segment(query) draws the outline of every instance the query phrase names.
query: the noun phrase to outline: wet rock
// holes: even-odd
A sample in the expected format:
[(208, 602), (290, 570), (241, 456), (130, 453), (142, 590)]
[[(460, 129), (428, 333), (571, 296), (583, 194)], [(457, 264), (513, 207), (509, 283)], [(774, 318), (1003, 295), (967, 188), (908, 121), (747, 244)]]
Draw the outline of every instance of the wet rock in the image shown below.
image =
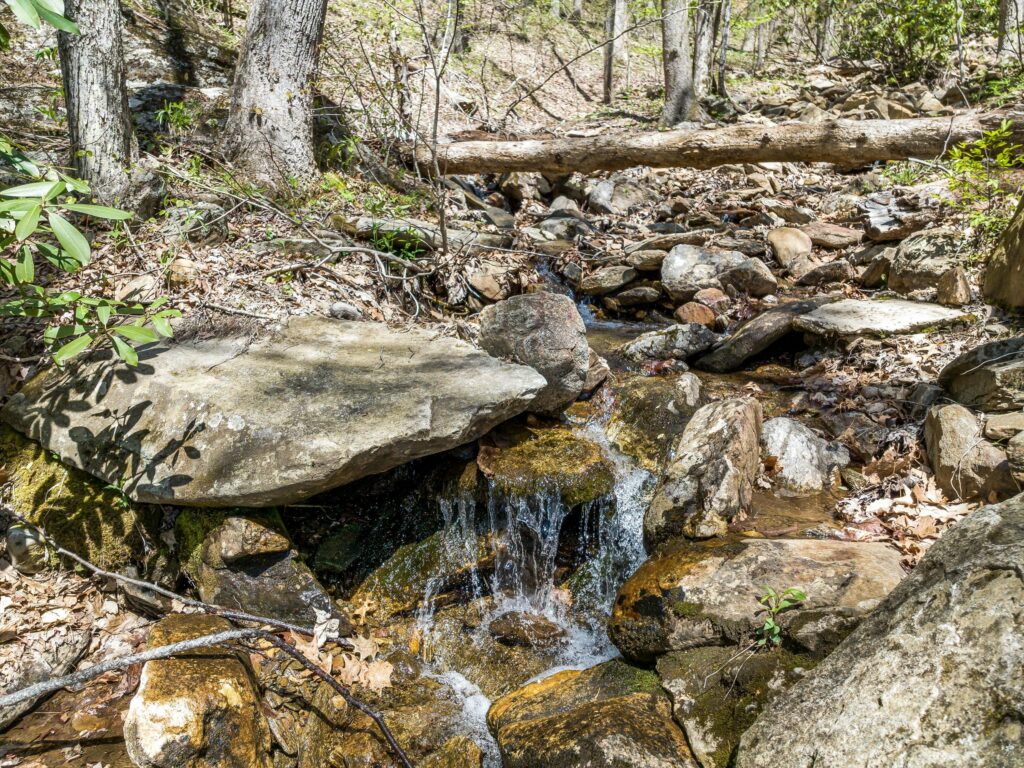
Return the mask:
[(488, 628), (491, 634), (500, 642), (510, 645), (518, 645), (526, 647), (548, 647), (560, 643), (565, 637), (566, 633), (564, 629), (549, 619), (539, 614), (522, 612), (507, 612), (491, 620)]
[(760, 436), (765, 456), (776, 458), (775, 472), (772, 478), (775, 484), (789, 492), (800, 495), (811, 495), (830, 488), (835, 471), (844, 468), (850, 461), (849, 453), (845, 447), (822, 439), (807, 427), (794, 419), (786, 417), (779, 417), (765, 422)]
[(646, 561), (618, 592), (609, 624), (609, 636), (626, 658), (647, 662), (666, 652), (721, 645), (745, 646), (752, 642), (765, 619), (759, 600), (766, 584), (778, 590), (796, 586), (807, 595), (807, 601), (777, 615), (784, 643), (821, 657), (830, 652), (903, 578), (899, 552), (886, 544), (813, 540), (753, 539), (728, 542), (718, 539), (706, 542), (677, 542)]
[(937, 300), (941, 305), (959, 307), (971, 303), (971, 289), (966, 272), (960, 267), (956, 267), (943, 275), (939, 280), (937, 286)]
[(160, 228), (163, 236), (205, 245), (214, 245), (224, 242), (229, 236), (226, 211), (219, 204), (201, 201), (180, 206), (172, 206), (166, 210), (165, 219)]
[(813, 244), (810, 237), (805, 233), (798, 229), (790, 227), (780, 227), (768, 233), (767, 240), (775, 255), (776, 260), (786, 269), (790, 269), (797, 263), (809, 258), (813, 249)]
[(863, 232), (845, 227), (824, 222), (814, 222), (803, 226), (801, 230), (807, 235), (815, 246), (833, 250), (847, 248), (860, 242), (863, 238)]
[(969, 316), (961, 311), (927, 303), (898, 300), (869, 300), (846, 299), (826, 304), (795, 319), (792, 326), (796, 330), (823, 336), (882, 336), (890, 334), (907, 334), (936, 329), (967, 320)]
[(488, 713), (488, 723), (498, 742), (504, 768), (534, 768), (541, 765), (553, 768), (572, 768), (585, 765), (594, 768), (697, 768), (682, 732), (671, 716), (671, 706), (654, 673), (614, 660), (586, 670), (561, 672), (526, 686), (495, 701)]
[(969, 500), (979, 498), (987, 500), (992, 493), (998, 499), (1017, 493), (1017, 487), (1011, 476), (1006, 454), (983, 437), (977, 418), (963, 406), (952, 404), (932, 407), (925, 423), (925, 440), (929, 460), (938, 484), (950, 498)]
[(610, 368), (606, 360), (591, 349), (590, 348), (587, 374), (583, 386), (583, 394), (591, 394), (606, 381), (611, 372)]
[(607, 427), (608, 440), (620, 451), (634, 458), (646, 469), (653, 472), (663, 465), (674, 440), (682, 431), (700, 403), (700, 382), (693, 373), (685, 372), (674, 380), (664, 377), (632, 377), (614, 387), (614, 406)]
[(587, 275), (581, 280), (579, 288), (582, 293), (594, 295), (604, 295), (619, 290), (634, 280), (637, 276), (637, 272), (632, 267), (624, 266), (608, 266), (599, 269)]
[[(138, 690), (131, 702), (124, 725), (125, 746), (133, 763), (141, 768), (178, 768), (191, 765), (215, 768), (271, 768), (270, 750), (271, 738), (249, 670), (240, 655), (225, 648), (212, 647), (197, 650), (172, 658), (146, 662), (142, 671)], [(166, 617), (153, 627), (147, 644), (152, 648), (231, 628), (226, 620), (210, 615), (179, 615)]]
[(658, 302), (662, 295), (659, 289), (652, 286), (646, 285), (627, 289), (617, 294), (613, 297), (609, 297), (604, 300), (605, 306), (616, 311), (626, 308), (649, 305)]
[(897, 247), (891, 266), (888, 279), (888, 287), (892, 290), (903, 293), (924, 289), (935, 289), (941, 278), (957, 266), (957, 246), (963, 235), (953, 228), (937, 228), (916, 233), (905, 240)]
[(992, 415), (985, 421), (984, 433), (986, 437), (992, 440), (1010, 440), (1024, 430), (1024, 411), (1012, 412)]
[(840, 282), (855, 282), (858, 277), (857, 272), (851, 264), (844, 259), (836, 259), (836, 260), (813, 266), (808, 265), (808, 269), (802, 272), (797, 281), (798, 285), (814, 286)]
[(828, 299), (809, 300), (790, 302), (762, 313), (744, 324), (719, 346), (696, 361), (695, 365), (698, 369), (722, 373), (738, 369), (749, 359), (766, 350), (793, 330), (795, 318), (821, 307)]
[[(142, 351), (140, 366), (130, 370), (108, 355), (79, 365), (68, 374), (52, 369), (34, 379), (7, 403), (0, 417), (19, 431), (38, 438), (64, 461), (122, 488), (131, 499), (195, 506), (267, 506), (290, 503), (417, 458), (461, 445), (527, 408), (544, 385), (543, 377), (529, 368), (503, 363), (465, 343), (413, 329), (397, 331), (380, 324), (294, 317), (279, 334), (251, 344), (248, 338), (207, 339), (151, 347)], [(582, 344), (580, 387), (585, 374), (588, 350), (580, 321)], [(66, 404), (55, 421), (54, 401)]]
[(626, 264), (636, 270), (648, 272), (659, 272), (666, 255), (666, 251), (655, 249), (645, 249), (629, 253), (625, 258)]
[(736, 251), (716, 251), (701, 247), (686, 244), (673, 247), (663, 262), (661, 268), (661, 280), (664, 289), (672, 299), (682, 302), (689, 301), (699, 290), (707, 288), (722, 288), (719, 277), (723, 272), (746, 263), (748, 257)]
[(674, 319), (681, 324), (690, 324), (694, 323), (702, 325), (710, 329), (714, 328), (716, 321), (716, 316), (713, 310), (707, 306), (694, 301), (683, 304), (676, 308), (673, 314)]
[(309, 569), (292, 549), (279, 517), (273, 513), (256, 513), (246, 517), (203, 510), (187, 509), (181, 512), (174, 524), (183, 568), (194, 582), (202, 601), (298, 624), (316, 623), (317, 612), (335, 613), (330, 597)]
[(996, 248), (987, 261), (984, 280), (983, 292), (987, 301), (1013, 309), (1024, 309), (1024, 200), (1022, 200)]
[(958, 523), (929, 549), (917, 567), (847, 639), (801, 683), (780, 696), (743, 736), (736, 761), (737, 768), (836, 768), (855, 765), (980, 766), (991, 768), (1020, 764), (1024, 757), (1019, 725), (1024, 706), (1022, 681), (1021, 610), (1024, 605), (1024, 584), (1018, 575), (1024, 552), (1024, 497), (1019, 496), (1000, 505), (979, 510)]
[(422, 768), (482, 768), (483, 762), (483, 754), (479, 747), (470, 739), (465, 736), (454, 736), (444, 743), (441, 748), (429, 754), (421, 764)]
[(759, 298), (774, 293), (778, 288), (778, 282), (767, 266), (758, 258), (748, 258), (745, 262), (729, 269), (719, 275), (719, 280), (723, 287), (731, 287), (752, 297)]
[(491, 355), (532, 367), (542, 375), (547, 383), (529, 405), (529, 411), (541, 413), (556, 413), (577, 399), (583, 390), (589, 364), (589, 350), (584, 323), (573, 301), (565, 296), (545, 292), (519, 295), (485, 308), (480, 314), (480, 345)]
[(644, 519), (644, 543), (649, 552), (674, 537), (704, 538), (723, 535), (730, 519), (749, 507), (753, 484), (760, 467), (759, 448), (762, 414), (760, 403), (748, 397), (711, 403), (699, 408), (673, 446), (673, 460), (664, 475)]
[(587, 202), (590, 209), (604, 214), (625, 215), (633, 208), (646, 202), (651, 198), (651, 192), (638, 184), (628, 179), (621, 178), (605, 179), (595, 185), (588, 195)]
[(764, 709), (784, 691), (804, 678), (816, 663), (813, 659), (778, 649), (768, 653), (744, 654), (738, 657), (734, 648), (705, 647), (686, 651), (672, 652), (660, 657), (657, 662), (657, 671), (672, 700), (674, 718), (683, 728), (692, 751), (703, 768), (727, 768), (743, 733)]
[(1024, 336), (983, 344), (959, 356), (942, 369), (937, 381), (961, 404), (987, 412), (1009, 411), (1024, 408)]
[(642, 334), (619, 348), (619, 352), (626, 358), (634, 362), (641, 362), (649, 360), (677, 360), (684, 361), (710, 348), (717, 337), (714, 333), (705, 326), (691, 323), (673, 325), (663, 329)]

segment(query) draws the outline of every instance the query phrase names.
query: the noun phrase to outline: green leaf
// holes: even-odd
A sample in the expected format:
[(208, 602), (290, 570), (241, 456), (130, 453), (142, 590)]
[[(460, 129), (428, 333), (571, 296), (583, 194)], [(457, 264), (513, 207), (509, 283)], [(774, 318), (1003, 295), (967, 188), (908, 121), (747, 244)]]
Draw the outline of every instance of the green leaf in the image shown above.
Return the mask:
[(42, 203), (36, 203), (30, 210), (25, 213), (19, 221), (15, 229), (15, 236), (17, 240), (22, 241), (35, 232), (37, 227), (42, 210)]
[(5, 49), (9, 47), (10, 39), (9, 33), (6, 27), (0, 22), (0, 50)]
[(82, 352), (92, 343), (93, 337), (89, 334), (84, 334), (59, 348), (52, 356), (54, 361), (57, 365), (61, 365)]
[(122, 335), (126, 338), (137, 343), (148, 343), (156, 341), (160, 338), (155, 331), (149, 328), (142, 327), (135, 325), (126, 325), (113, 328), (114, 332)]
[(167, 338), (173, 337), (173, 331), (169, 322), (165, 316), (154, 316), (151, 321), (155, 330), (161, 335)]
[(67, 204), (62, 207), (68, 210), (98, 218), (113, 220), (126, 220), (132, 218), (133, 213), (110, 207), (88, 204)]
[(67, 33), (76, 35), (80, 34), (80, 29), (75, 23), (62, 15), (54, 12), (42, 6), (42, 4), (37, 4), (36, 8), (40, 17), (59, 30)]
[(83, 265), (89, 263), (90, 253), (90, 247), (85, 237), (72, 225), (57, 213), (49, 212), (48, 219), (51, 227), (60, 244), (70, 256)]
[(38, 203), (30, 199), (16, 199), (0, 203), (0, 213), (7, 212), (29, 211)]
[(7, 4), (12, 10), (15, 16), (19, 21), (36, 29), (40, 28), (40, 18), (35, 6), (30, 0), (6, 0)]
[(37, 248), (43, 255), (46, 260), (56, 268), (69, 273), (75, 273), (83, 266), (62, 250), (48, 243), (38, 243)]
[(31, 250), (27, 246), (21, 248), (15, 271), (15, 275), (18, 282), (23, 283), (32, 283), (34, 276), (34, 263)]
[(0, 191), (0, 195), (7, 197), (36, 197), (43, 198), (53, 189), (62, 183), (58, 181), (44, 181), (26, 184), (13, 187)]
[(102, 325), (106, 326), (109, 322), (112, 310), (109, 305), (101, 305), (96, 308), (96, 314)]
[(139, 360), (137, 351), (132, 346), (116, 336), (111, 336), (115, 351), (120, 358), (129, 366), (134, 367), (138, 365)]

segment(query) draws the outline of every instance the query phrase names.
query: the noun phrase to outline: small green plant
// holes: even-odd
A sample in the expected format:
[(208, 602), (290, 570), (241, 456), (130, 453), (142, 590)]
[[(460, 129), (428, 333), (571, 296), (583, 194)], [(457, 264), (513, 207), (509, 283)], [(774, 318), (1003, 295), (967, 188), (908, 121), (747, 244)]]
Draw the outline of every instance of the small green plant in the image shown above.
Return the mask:
[(1004, 231), (1012, 215), (1019, 192), (1018, 185), (1007, 184), (1007, 172), (1024, 167), (1024, 156), (1021, 145), (1012, 143), (1011, 123), (1004, 120), (998, 128), (983, 133), (982, 138), (955, 146), (949, 153), (949, 185), (956, 198), (953, 207), (965, 214), (971, 227), (975, 229), (982, 243), (993, 241)]
[(781, 645), (781, 628), (777, 622), (777, 617), (782, 613), (806, 601), (806, 595), (800, 589), (793, 587), (788, 588), (781, 593), (769, 586), (764, 586), (759, 602), (764, 608), (760, 611), (767, 614), (762, 625), (758, 628), (757, 633), (759, 637), (756, 644), (762, 647), (773, 647)]
[[(76, 24), (63, 16), (64, 9), (62, 0), (5, 0), (18, 21), (35, 29), (39, 29), (44, 21), (59, 30), (71, 34), (80, 34), (79, 29)], [(8, 48), (10, 41), (10, 32), (4, 24), (0, 21), (0, 49)]]
[(165, 100), (163, 107), (155, 113), (158, 124), (172, 135), (179, 136), (185, 133), (192, 127), (194, 120), (193, 112), (190, 106), (182, 101), (169, 102)]

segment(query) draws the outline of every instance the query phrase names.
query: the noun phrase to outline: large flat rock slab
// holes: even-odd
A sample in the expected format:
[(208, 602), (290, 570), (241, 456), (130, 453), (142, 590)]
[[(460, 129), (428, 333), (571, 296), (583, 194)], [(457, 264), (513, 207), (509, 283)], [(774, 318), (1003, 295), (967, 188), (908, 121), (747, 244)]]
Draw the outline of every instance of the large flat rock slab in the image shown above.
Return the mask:
[(895, 334), (910, 334), (943, 327), (968, 320), (970, 315), (963, 311), (928, 303), (899, 300), (867, 300), (845, 299), (837, 302), (826, 304), (795, 319), (793, 323), (794, 330), (825, 336), (883, 336)]
[(70, 463), (120, 488), (136, 501), (215, 507), (289, 504), (373, 473), (472, 441), (499, 423), (524, 411), (546, 382), (534, 369), (497, 360), (468, 344), (423, 330), (395, 330), (381, 324), (294, 317), (281, 333), (251, 344), (240, 338), (205, 340), (144, 349), (135, 370), (108, 359), (83, 363), (63, 372), (54, 369), (32, 381), (0, 411), (0, 418)]

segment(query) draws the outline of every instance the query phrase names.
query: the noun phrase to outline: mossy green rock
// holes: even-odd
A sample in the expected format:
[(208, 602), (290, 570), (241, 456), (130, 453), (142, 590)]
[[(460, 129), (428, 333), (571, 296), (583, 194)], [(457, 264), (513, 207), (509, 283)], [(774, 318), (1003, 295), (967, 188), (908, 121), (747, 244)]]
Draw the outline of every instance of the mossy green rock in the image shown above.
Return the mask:
[(512, 439), (505, 446), (481, 446), (478, 462), (482, 470), (492, 481), (496, 490), (502, 495), (524, 497), (547, 493), (557, 493), (565, 505), (572, 507), (594, 501), (611, 493), (614, 487), (614, 466), (599, 445), (571, 430), (560, 427), (538, 429), (525, 429), (506, 435)]
[(0, 466), (11, 485), (8, 501), (15, 511), (31, 522), (42, 526), (57, 543), (105, 569), (117, 570), (143, 557), (145, 553), (155, 547), (160, 515), (156, 508), (132, 503), (115, 489), (106, 486), (86, 473), (67, 466), (37, 444), (8, 427), (0, 425)]
[(697, 768), (683, 733), (671, 716), (671, 705), (655, 673), (614, 660), (583, 671), (573, 670), (561, 672), (512, 692), (495, 702), (488, 713), (488, 723), (498, 742), (504, 768), (531, 768), (542, 765), (551, 768), (576, 768), (581, 765), (597, 768)]
[(679, 377), (633, 377), (613, 387), (614, 405), (607, 429), (610, 441), (622, 452), (636, 459), (645, 470), (656, 471), (666, 458), (674, 438), (681, 434), (699, 404), (688, 395), (686, 388), (678, 386)]
[(703, 768), (727, 768), (743, 733), (754, 721), (767, 704), (779, 694), (804, 677), (815, 664), (810, 658), (779, 649), (756, 653), (737, 653), (735, 647), (706, 647), (686, 651), (669, 653), (658, 660), (657, 671), (673, 702), (673, 715), (686, 733), (691, 748)]

